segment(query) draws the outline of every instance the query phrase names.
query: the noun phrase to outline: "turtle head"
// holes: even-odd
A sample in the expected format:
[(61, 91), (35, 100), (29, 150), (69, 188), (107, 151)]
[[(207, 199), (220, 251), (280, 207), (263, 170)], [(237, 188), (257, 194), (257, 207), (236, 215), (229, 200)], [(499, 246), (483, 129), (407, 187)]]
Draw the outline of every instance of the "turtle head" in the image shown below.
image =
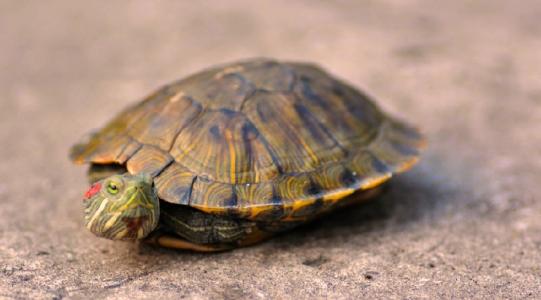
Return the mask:
[(155, 193), (152, 185), (153, 181), (151, 177), (147, 175), (131, 175), (127, 173), (123, 175), (114, 175), (94, 183), (85, 194), (83, 202), (85, 209), (85, 219), (86, 227), (97, 236), (115, 240), (135, 240), (144, 238), (155, 229), (158, 223), (159, 215), (159, 200)]

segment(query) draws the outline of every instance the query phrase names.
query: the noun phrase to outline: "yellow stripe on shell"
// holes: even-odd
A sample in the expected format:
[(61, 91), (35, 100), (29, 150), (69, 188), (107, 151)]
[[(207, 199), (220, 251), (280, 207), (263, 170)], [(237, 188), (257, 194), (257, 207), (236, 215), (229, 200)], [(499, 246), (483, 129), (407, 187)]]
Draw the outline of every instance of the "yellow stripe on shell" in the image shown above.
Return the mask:
[(312, 160), (313, 160), (314, 164), (315, 165), (317, 165), (319, 163), (319, 159), (318, 158), (315, 154), (314, 152), (310, 147), (303, 139), (299, 139), (299, 141), (302, 145), (304, 149), (305, 149)]
[(232, 133), (230, 129), (226, 128), (224, 131), (224, 136), (228, 145), (229, 150), (230, 162), (229, 161), (230, 167), (230, 182), (232, 183), (236, 183), (236, 156), (233, 138)]
[(363, 190), (370, 189), (375, 187), (381, 184), (386, 181), (393, 176), (392, 175), (391, 173), (386, 173), (388, 174), (384, 174), (378, 177), (368, 179), (363, 182), (360, 187)]
[(419, 157), (414, 157), (409, 160), (403, 163), (397, 167), (396, 171), (397, 173), (401, 173), (406, 171), (410, 169), (419, 161)]
[(270, 210), (273, 206), (269, 205), (263, 205), (261, 206), (253, 206), (246, 210), (247, 211), (246, 215), (248, 215), (249, 212), (250, 218), (254, 219), (257, 215), (258, 215), (263, 212)]
[(176, 156), (175, 159), (176, 161), (180, 161), (190, 152), (196, 147), (196, 144), (194, 143), (192, 143), (188, 145), (187, 148), (182, 151), (181, 151), (180, 155)]
[(341, 199), (350, 195), (355, 192), (355, 189), (342, 189), (344, 190), (339, 190), (335, 192), (332, 192), (328, 194), (323, 197), (323, 200), (335, 201)]

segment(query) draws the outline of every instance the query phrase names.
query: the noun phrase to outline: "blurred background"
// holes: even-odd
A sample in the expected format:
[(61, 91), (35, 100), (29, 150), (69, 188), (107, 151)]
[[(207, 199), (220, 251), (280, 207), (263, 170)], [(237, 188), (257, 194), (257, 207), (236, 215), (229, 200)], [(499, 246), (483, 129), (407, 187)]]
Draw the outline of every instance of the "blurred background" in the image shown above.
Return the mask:
[[(124, 1), (5, 1), (0, 3), (0, 298), (126, 297), (249, 298), (319, 297), (450, 298), (541, 298), (541, 192), (541, 142), (539, 131), (541, 116), (541, 2), (533, 0), (437, 1), (420, 0), (308, 1)], [(351, 211), (337, 213), (313, 224), (254, 247), (208, 256), (108, 241), (94, 237), (82, 227), (81, 193), (86, 189), (85, 168), (73, 166), (67, 159), (68, 148), (89, 130), (100, 127), (128, 104), (134, 103), (162, 85), (212, 65), (259, 56), (314, 62), (373, 96), (382, 108), (422, 128), (431, 143), (418, 167), (396, 179), (390, 192), (372, 203)]]

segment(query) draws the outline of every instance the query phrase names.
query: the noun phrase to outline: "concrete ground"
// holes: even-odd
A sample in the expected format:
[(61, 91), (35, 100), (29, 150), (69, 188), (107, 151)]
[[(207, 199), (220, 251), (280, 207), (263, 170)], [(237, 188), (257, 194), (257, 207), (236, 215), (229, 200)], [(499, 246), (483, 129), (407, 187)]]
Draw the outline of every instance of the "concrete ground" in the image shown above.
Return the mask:
[[(535, 0), (435, 1), (217, 1), (196, 5), (191, 2), (155, 1), (76, 2), (70, 1), (0, 1), (0, 298), (111, 298), (395, 298), (541, 298), (541, 126), (541, 3)], [(425, 131), (431, 143), (419, 165), (412, 171), (396, 178), (390, 192), (374, 202), (341, 212), (257, 246), (214, 255), (196, 254), (104, 240), (95, 237), (82, 226), (81, 195), (86, 188), (85, 169), (71, 164), (66, 157), (70, 145), (89, 130), (100, 126), (120, 110), (163, 84), (213, 64), (254, 56), (264, 56), (318, 62), (329, 70), (372, 94), (387, 111), (415, 123)]]

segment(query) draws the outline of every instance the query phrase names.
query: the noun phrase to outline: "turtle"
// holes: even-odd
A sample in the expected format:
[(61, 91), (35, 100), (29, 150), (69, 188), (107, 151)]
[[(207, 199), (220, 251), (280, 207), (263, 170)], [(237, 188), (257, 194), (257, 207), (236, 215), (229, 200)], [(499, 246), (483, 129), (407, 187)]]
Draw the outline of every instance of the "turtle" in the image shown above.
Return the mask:
[(426, 141), (419, 129), (390, 116), (377, 106), (370, 96), (312, 63), (258, 58), (237, 61), (212, 67), (161, 87), (138, 103), (129, 106), (99, 130), (88, 135), (70, 149), (70, 159), (77, 164), (89, 164), (88, 177), (91, 185), (83, 198), (86, 227), (97, 236), (115, 240), (141, 241), (165, 247), (198, 251), (220, 251), (251, 245), (315, 219), (338, 208), (361, 202), (378, 195), (387, 181), (395, 174), (409, 170), (418, 160)]

